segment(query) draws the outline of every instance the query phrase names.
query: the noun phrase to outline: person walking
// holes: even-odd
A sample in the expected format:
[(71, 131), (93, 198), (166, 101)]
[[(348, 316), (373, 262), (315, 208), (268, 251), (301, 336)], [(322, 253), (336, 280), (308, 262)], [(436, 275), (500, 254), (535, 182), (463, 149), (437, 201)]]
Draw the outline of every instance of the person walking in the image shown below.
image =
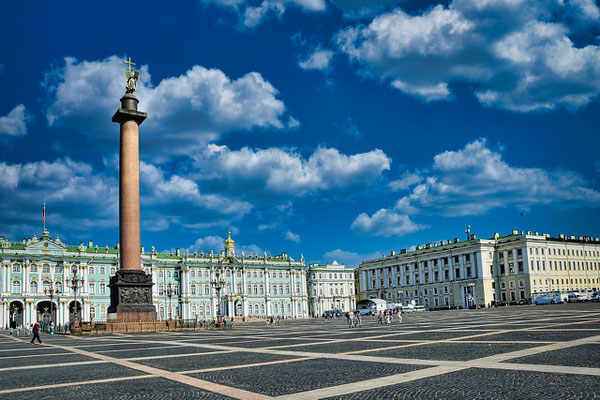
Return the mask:
[(31, 341), (31, 344), (34, 344), (34, 339), (35, 341), (36, 337), (40, 344), (42, 344), (42, 342), (39, 335), (40, 324), (36, 320), (36, 322), (33, 327), (32, 332), (33, 330), (33, 337)]

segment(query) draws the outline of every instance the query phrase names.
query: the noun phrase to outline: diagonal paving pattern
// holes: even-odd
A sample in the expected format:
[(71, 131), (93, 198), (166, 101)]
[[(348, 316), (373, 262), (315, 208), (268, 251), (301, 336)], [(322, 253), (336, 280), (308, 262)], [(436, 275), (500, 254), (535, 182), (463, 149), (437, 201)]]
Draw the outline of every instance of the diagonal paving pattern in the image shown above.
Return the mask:
[[(485, 310), (451, 311), (406, 315), (402, 324), (378, 325), (374, 319), (364, 319), (362, 328), (348, 329), (342, 319), (326, 321), (320, 320), (295, 321), (275, 327), (256, 323), (240, 324), (232, 331), (165, 332), (146, 334), (126, 334), (83, 337), (43, 336), (44, 346), (26, 344), (28, 337), (15, 338), (0, 334), (0, 398), (14, 398), (18, 395), (38, 397), (34, 393), (51, 393), (55, 397), (67, 398), (80, 389), (97, 399), (123, 397), (123, 391), (138, 386), (126, 382), (144, 382), (141, 387), (154, 393), (153, 398), (159, 398), (166, 381), (172, 382), (178, 393), (210, 398), (264, 399), (268, 398), (315, 399), (339, 396), (343, 398), (387, 398), (399, 390), (410, 390), (412, 383), (428, 382), (442, 376), (473, 371), (504, 371), (508, 374), (541, 374), (539, 380), (559, 373), (562, 379), (597, 379), (600, 374), (599, 364), (592, 359), (600, 354), (600, 307), (596, 304), (538, 307), (530, 306)], [(50, 375), (44, 384), (33, 384), (19, 379), (19, 375), (77, 368), (93, 373), (63, 382), (53, 382)], [(563, 365), (566, 351), (584, 348), (583, 354), (592, 353), (590, 362), (584, 359), (573, 365)], [(101, 376), (111, 364), (122, 369), (109, 372), (115, 377)], [(121, 388), (118, 393), (107, 392), (106, 385), (112, 383)], [(591, 384), (589, 390), (600, 398), (600, 389)], [(325, 372), (321, 376), (310, 373), (321, 368)], [(83, 361), (68, 361), (81, 356)], [(141, 394), (131, 393), (131, 399)], [(374, 375), (365, 371), (378, 371)]]

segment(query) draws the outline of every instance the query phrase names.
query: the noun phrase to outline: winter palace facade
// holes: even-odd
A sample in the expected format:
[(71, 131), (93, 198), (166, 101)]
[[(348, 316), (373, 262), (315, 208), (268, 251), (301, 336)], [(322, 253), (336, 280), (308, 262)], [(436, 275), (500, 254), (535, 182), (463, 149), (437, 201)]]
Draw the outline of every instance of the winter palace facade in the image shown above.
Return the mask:
[[(205, 320), (215, 318), (219, 302), (222, 316), (238, 318), (263, 318), (267, 316), (283, 316), (293, 318), (304, 318), (308, 316), (308, 291), (304, 258), (297, 262), (284, 253), (277, 256), (252, 254), (236, 254), (234, 242), (229, 234), (223, 250), (218, 253), (186, 252), (157, 253), (154, 248), (149, 252), (142, 250), (142, 268), (153, 277), (153, 299), (159, 319), (176, 318)], [(52, 310), (56, 324), (65, 324), (72, 320), (77, 301), (77, 313), (83, 321), (105, 321), (110, 300), (109, 280), (119, 267), (119, 254), (118, 245), (113, 248), (94, 246), (93, 242), (83, 243), (76, 247), (64, 245), (58, 237), (53, 240), (46, 230), (40, 238), (23, 239), (18, 245), (0, 237), (0, 327), (5, 328), (11, 323), (30, 323), (36, 320), (47, 320)], [(218, 293), (211, 283), (218, 272), (225, 281), (225, 287)], [(81, 283), (75, 295), (71, 286), (74, 266)], [(51, 305), (49, 292), (52, 286), (54, 293)]]
[(600, 286), (600, 239), (595, 237), (567, 236), (552, 237), (548, 234), (513, 230), (511, 234), (503, 237), (496, 234), (490, 239), (478, 239), (471, 234), (469, 240), (461, 241), (457, 238), (417, 247), (414, 251), (402, 250), (398, 253), (392, 251), (390, 255), (362, 262), (358, 268), (360, 299), (379, 298), (392, 302), (423, 305), (431, 309), (453, 307), (488, 306), (494, 302), (507, 303), (516, 303), (530, 299), (533, 293), (556, 290), (564, 292), (579, 290), (597, 290)]

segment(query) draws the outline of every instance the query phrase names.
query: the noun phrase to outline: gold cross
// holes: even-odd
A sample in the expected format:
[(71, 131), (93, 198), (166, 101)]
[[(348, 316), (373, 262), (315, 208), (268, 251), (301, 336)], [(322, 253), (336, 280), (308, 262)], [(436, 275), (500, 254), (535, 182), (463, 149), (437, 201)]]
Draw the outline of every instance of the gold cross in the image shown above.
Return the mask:
[(129, 71), (131, 70), (131, 66), (136, 64), (132, 62), (131, 63), (131, 58), (130, 56), (128, 61), (122, 61), (127, 64), (128, 64), (127, 70)]

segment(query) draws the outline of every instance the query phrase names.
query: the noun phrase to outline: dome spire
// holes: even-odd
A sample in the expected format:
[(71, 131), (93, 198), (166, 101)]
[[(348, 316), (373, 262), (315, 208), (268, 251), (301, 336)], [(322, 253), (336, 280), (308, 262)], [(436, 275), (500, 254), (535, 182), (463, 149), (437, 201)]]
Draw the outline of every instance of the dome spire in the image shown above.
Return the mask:
[(228, 237), (225, 242), (225, 248), (227, 257), (228, 256), (235, 256), (234, 240), (231, 237), (231, 230), (229, 226), (228, 231)]

